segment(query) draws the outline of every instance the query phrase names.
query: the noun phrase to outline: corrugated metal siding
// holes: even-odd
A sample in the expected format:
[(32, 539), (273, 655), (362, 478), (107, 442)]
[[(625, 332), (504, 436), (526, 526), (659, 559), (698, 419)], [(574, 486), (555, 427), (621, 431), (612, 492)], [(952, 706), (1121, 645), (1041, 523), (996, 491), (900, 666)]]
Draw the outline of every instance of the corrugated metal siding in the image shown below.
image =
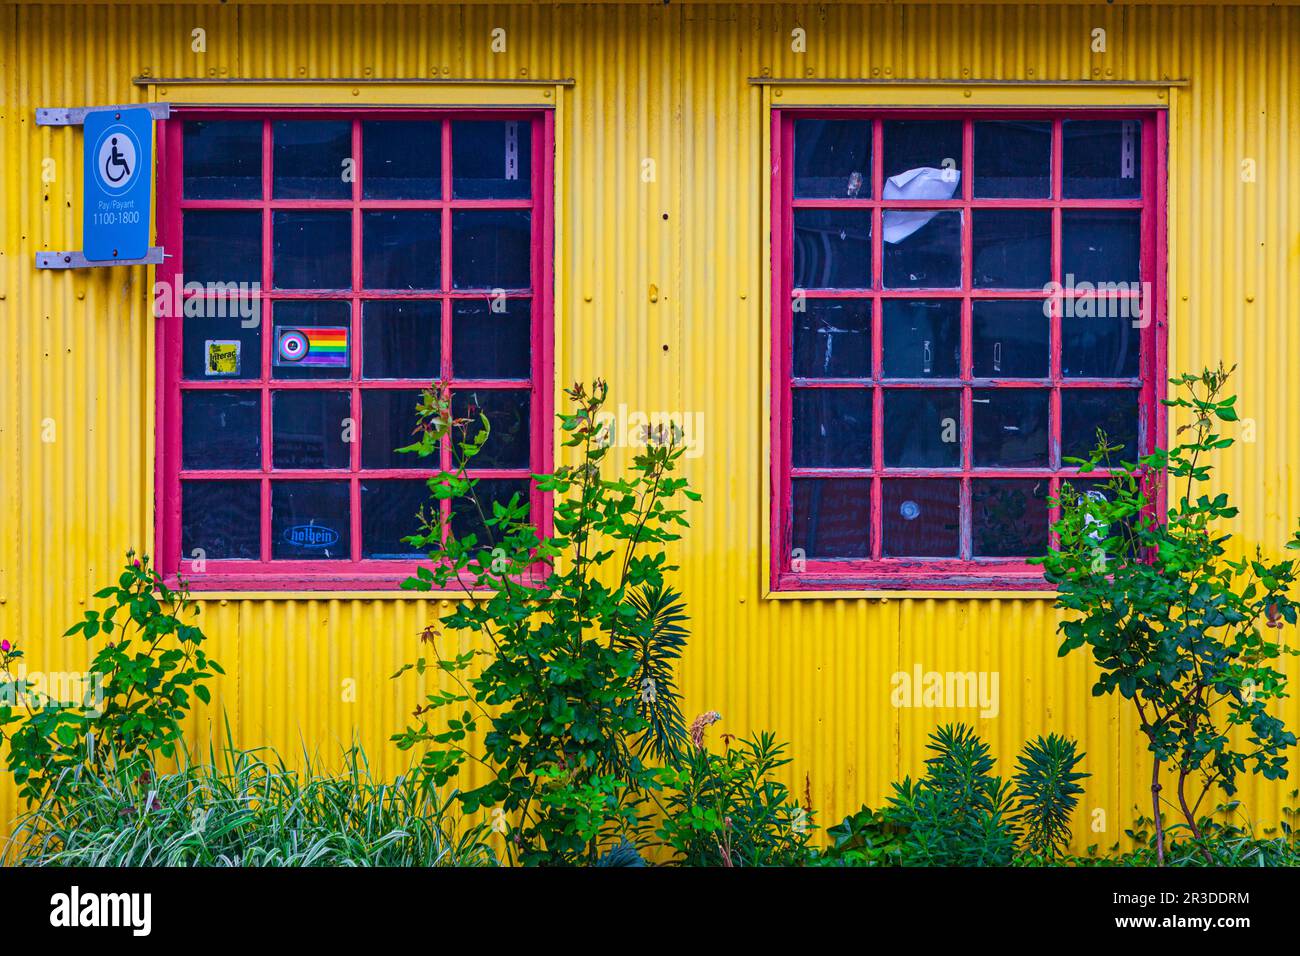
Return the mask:
[[(696, 628), (683, 675), (688, 714), (717, 708), (731, 733), (770, 727), (793, 744), (792, 784), (808, 778), (823, 823), (883, 796), (891, 779), (920, 767), (926, 733), (942, 720), (973, 719), (993, 742), (1007, 772), (1024, 737), (1055, 729), (1084, 739), (1092, 774), (1085, 808), (1106, 811), (1106, 833), (1079, 833), (1078, 844), (1112, 842), (1147, 795), (1131, 720), (1111, 704), (1092, 701), (1082, 660), (1057, 660), (1053, 612), (1043, 599), (762, 600), (763, 359), (763, 100), (747, 76), (1111, 80), (1187, 79), (1171, 118), (1170, 368), (1237, 362), (1243, 412), (1255, 420), (1256, 439), (1223, 457), (1220, 481), (1244, 505), (1243, 543), (1275, 545), (1300, 511), (1295, 461), (1300, 460), (1300, 336), (1290, 329), (1290, 304), (1298, 300), (1300, 194), (1289, 180), (1297, 136), (1294, 102), (1300, 17), (1294, 9), (1043, 5), (715, 6), (388, 6), (20, 6), (0, 10), (0, 156), (5, 156), (0, 303), (6, 374), (0, 376), (0, 634), (25, 643), (33, 667), (82, 669), (86, 649), (58, 637), (129, 547), (149, 540), (152, 508), (152, 339), (146, 271), (114, 269), (72, 275), (34, 271), (33, 253), (78, 244), (80, 134), (34, 127), (35, 107), (139, 100), (131, 75), (207, 77), (573, 77), (560, 114), (557, 228), (557, 374), (561, 383), (603, 374), (629, 409), (703, 412), (705, 452), (688, 470), (706, 500), (676, 551)], [(207, 600), (203, 619), (229, 674), (194, 729), (201, 739), (225, 711), (242, 743), (331, 752), (356, 737), (386, 772), (405, 764), (386, 740), (414, 706), (414, 684), (388, 681), (436, 606), (412, 600), (300, 598)], [(997, 671), (1001, 695), (999, 716), (980, 720), (972, 710), (893, 708), (890, 675), (919, 665), (926, 671)], [(1275, 821), (1288, 786), (1253, 787), (1244, 794), (1255, 818)], [(507, 53), (489, 52), (489, 31), (507, 28)], [(1090, 52), (1091, 29), (1107, 28), (1107, 54)], [(807, 29), (807, 54), (791, 52), (790, 29)], [(1238, 171), (1244, 158), (1257, 161), (1257, 182), (1242, 183)], [(189, 51), (194, 27), (208, 30), (206, 54)], [(0, 788), (0, 816), (16, 807), (9, 785)], [(643, 160), (655, 160), (655, 181), (641, 181)], [(42, 182), (44, 160), (54, 160), (55, 181)], [(54, 442), (41, 440), (44, 420), (53, 420)], [(1300, 725), (1294, 698), (1285, 716)]]

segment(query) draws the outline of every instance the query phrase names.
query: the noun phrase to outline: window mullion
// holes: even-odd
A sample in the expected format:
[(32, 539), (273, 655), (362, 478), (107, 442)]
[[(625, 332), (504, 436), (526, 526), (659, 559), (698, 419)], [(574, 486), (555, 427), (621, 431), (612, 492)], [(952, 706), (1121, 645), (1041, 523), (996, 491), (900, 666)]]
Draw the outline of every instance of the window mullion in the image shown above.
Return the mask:
[(261, 387), (261, 453), (259, 557), (262, 562), (271, 560), (271, 490), (270, 475), (272, 456), (272, 397), (270, 386), (273, 339), (274, 305), (267, 297), (272, 287), (273, 273), (273, 248), (271, 199), (272, 195), (273, 167), (272, 121), (268, 118), (262, 123), (262, 193), (260, 206), (262, 234), (261, 305), (263, 312), (270, 308), (270, 317), (263, 317)]

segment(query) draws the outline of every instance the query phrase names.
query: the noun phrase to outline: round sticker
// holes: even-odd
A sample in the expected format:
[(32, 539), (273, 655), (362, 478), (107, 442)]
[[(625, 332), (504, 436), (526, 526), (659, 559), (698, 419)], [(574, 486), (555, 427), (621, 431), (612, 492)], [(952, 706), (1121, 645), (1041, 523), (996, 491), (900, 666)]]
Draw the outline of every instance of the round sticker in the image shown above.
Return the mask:
[(301, 332), (291, 331), (283, 334), (280, 338), (278, 346), (280, 357), (287, 361), (300, 361), (308, 352), (308, 343), (306, 337)]
[(133, 133), (126, 125), (112, 125), (102, 133), (96, 149), (96, 174), (103, 188), (110, 192), (122, 192), (129, 188), (137, 176), (139, 148)]

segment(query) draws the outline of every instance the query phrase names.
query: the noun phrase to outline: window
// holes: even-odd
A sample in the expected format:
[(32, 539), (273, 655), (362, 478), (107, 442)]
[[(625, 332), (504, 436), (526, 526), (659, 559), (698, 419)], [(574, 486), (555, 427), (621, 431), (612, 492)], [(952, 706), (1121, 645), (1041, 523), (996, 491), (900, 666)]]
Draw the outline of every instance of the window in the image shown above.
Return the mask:
[[(1026, 559), (1045, 552), (1056, 511), (1050, 502), (1077, 471), (1066, 459), (1087, 456), (1102, 429), (1129, 462), (1150, 451), (1163, 421), (1156, 388), (1164, 379), (1161, 259), (1163, 115), (1114, 111), (786, 110), (774, 114), (773, 249), (772, 583), (775, 590), (829, 590), (849, 588), (1044, 587), (1040, 571)], [(1093, 476), (1072, 483), (1089, 491)]]
[[(450, 383), (454, 410), (465, 416), (487, 415), (493, 431), (472, 472), (485, 498), (506, 500), (519, 492), (546, 526), (543, 502), (528, 475), (550, 469), (551, 119), (545, 112), (378, 110), (363, 111), (180, 110), (160, 131), (160, 230), (170, 257), (159, 270), (155, 304), (159, 319), (158, 555), (166, 570), (183, 572), (197, 587), (392, 587), (409, 574), (418, 555), (402, 538), (418, 530), (417, 510), (430, 506), (428, 461), (395, 450), (412, 443), (418, 392), (436, 378)], [(451, 520), (469, 531), (472, 516), (452, 513)], [(443, 448), (441, 467), (450, 467), (450, 448)]]

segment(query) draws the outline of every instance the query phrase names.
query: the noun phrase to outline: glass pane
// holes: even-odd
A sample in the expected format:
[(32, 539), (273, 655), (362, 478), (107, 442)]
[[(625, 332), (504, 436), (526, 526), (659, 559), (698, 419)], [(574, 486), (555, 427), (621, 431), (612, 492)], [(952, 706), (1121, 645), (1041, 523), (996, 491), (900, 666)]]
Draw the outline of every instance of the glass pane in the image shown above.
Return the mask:
[(435, 199), (441, 197), (441, 124), (436, 122), (412, 121), (363, 121), (362, 126), (362, 194), (365, 199)]
[(870, 288), (872, 279), (871, 236), (871, 215), (868, 210), (794, 209), (793, 214), (792, 287), (796, 289), (835, 288)]
[(973, 182), (974, 196), (978, 198), (1000, 198), (1013, 197), (1046, 198), (1050, 193), (1051, 122), (1014, 120), (978, 122), (973, 123), (974, 177)]
[(1026, 557), (1043, 555), (1048, 550), (1048, 499), (1051, 486), (1047, 478), (1035, 479), (998, 480), (978, 479), (972, 481), (972, 544), (974, 557)]
[(1005, 210), (981, 209), (972, 211), (973, 286), (985, 288), (1027, 289), (1043, 288), (1051, 281), (1051, 210)]
[(452, 160), (453, 194), (454, 198), (529, 198), (531, 189), (531, 171), (530, 124), (525, 121), (457, 121), (452, 124)]
[(794, 127), (795, 162), (794, 175), (794, 196), (800, 197), (871, 198), (871, 151), (872, 125), (870, 121), (846, 120), (809, 120), (797, 120)]
[(351, 215), (343, 211), (292, 210), (275, 210), (273, 214), (273, 284), (277, 289), (351, 289)]
[(404, 210), (400, 211), (368, 211), (362, 214), (363, 246), (363, 286), (368, 289), (437, 289), (441, 287), (441, 213), (435, 210)]
[(256, 390), (222, 391), (203, 390), (182, 392), (182, 465), (184, 469), (239, 470), (260, 468), (261, 394)]
[(1067, 286), (1085, 283), (1132, 283), (1135, 292), (1140, 278), (1141, 228), (1139, 210), (1065, 210), (1062, 214), (1062, 268)]
[(261, 167), (262, 151), (262, 122), (192, 121), (184, 124), (183, 145), (184, 196), (193, 199), (260, 199), (262, 195)]
[(871, 374), (872, 305), (870, 300), (825, 300), (801, 298), (795, 302), (793, 314), (793, 374), (797, 377), (822, 378), (869, 378)]
[(361, 467), (366, 468), (413, 468), (436, 469), (440, 466), (436, 458), (422, 458), (414, 453), (398, 454), (395, 449), (413, 444), (416, 440), (415, 432), (417, 425), (416, 409), (421, 399), (421, 391), (417, 389), (387, 390), (365, 389), (361, 392), (362, 410), (361, 433)]
[(349, 482), (345, 480), (333, 481), (272, 481), (271, 486), (271, 514), (272, 558), (279, 560), (347, 560), (350, 556), (350, 529)]
[(346, 439), (356, 431), (351, 416), (349, 391), (310, 390), (275, 391), (272, 396), (272, 466), (279, 469), (348, 468), (350, 463), (349, 444)]
[(272, 378), (281, 380), (302, 379), (341, 379), (350, 377), (351, 340), (350, 329), (351, 303), (335, 300), (280, 300), (273, 303), (272, 314), (274, 333), (272, 344)]
[[(884, 175), (886, 179), (918, 169), (930, 169), (946, 173), (946, 180), (954, 184), (959, 183), (962, 158), (962, 125), (960, 121), (903, 120), (883, 122), (883, 153)], [(886, 190), (885, 198), (891, 198)]]
[(182, 269), (186, 282), (242, 283), (260, 285), (262, 277), (262, 244), (261, 213), (256, 210), (184, 210), (183, 217)]
[(939, 212), (926, 210), (884, 210), (882, 223), (884, 284), (888, 288), (954, 288), (961, 284), (961, 212), (956, 210)]
[[(182, 325), (182, 374), (188, 380), (223, 379), (237, 380), (258, 379), (261, 374), (261, 327), (246, 328), (239, 317), (207, 317), (190, 315), (184, 318)], [(219, 300), (208, 300), (207, 305), (214, 307), (225, 304)]]
[(456, 300), (453, 306), (452, 357), (453, 375), (460, 379), (529, 379), (531, 370), (531, 302), (526, 299), (503, 299), (495, 297), (489, 300)]
[(530, 436), (530, 410), (529, 393), (524, 390), (497, 390), (479, 389), (471, 391), (453, 391), (452, 409), (454, 418), (470, 419), (472, 423), (465, 431), (465, 440), (473, 439), (481, 427), (480, 416), (486, 415), (491, 434), (471, 464), (470, 468), (527, 468), (529, 464)]
[(1062, 457), (1087, 458), (1099, 443), (1098, 431), (1103, 432), (1108, 446), (1122, 446), (1117, 452), (1111, 454), (1110, 461), (1115, 466), (1124, 461), (1135, 463), (1138, 455), (1139, 393), (1136, 389), (1082, 389), (1070, 388), (1061, 391), (1062, 433)]
[(452, 533), (459, 539), (464, 539), (470, 534), (474, 535), (478, 545), (487, 546), (501, 537), (500, 527), (487, 528), (480, 517), (479, 511), (481, 507), (483, 519), (493, 517), (493, 503), (499, 503), (504, 506), (509, 504), (515, 495), (519, 496), (520, 503), (529, 504), (529, 480), (524, 478), (506, 478), (502, 479), (478, 479), (474, 489), (480, 506), (476, 508), (473, 503), (463, 498), (452, 499), (450, 520)]
[(440, 332), (441, 303), (435, 300), (406, 301), (404, 300), (366, 301), (363, 306), (363, 377), (370, 379), (422, 379), (430, 381), (440, 376), (441, 337)]
[(273, 127), (273, 194), (275, 198), (290, 199), (299, 198), (348, 199), (352, 197), (351, 128), (350, 121), (312, 121), (290, 120), (274, 122)]
[(1068, 120), (1063, 122), (1063, 195), (1068, 198), (1139, 198), (1141, 190), (1141, 129), (1138, 120)]
[(232, 559), (257, 560), (260, 556), (260, 481), (182, 481), (181, 486), (182, 505), (181, 556), (183, 561)]
[(961, 343), (961, 300), (934, 300), (888, 299), (883, 302), (882, 349), (882, 370), (885, 378), (915, 379), (920, 378), (955, 378), (959, 376)]
[(886, 467), (945, 468), (959, 467), (961, 463), (960, 409), (961, 391), (954, 389), (887, 389), (884, 394), (884, 409), (883, 462)]
[(974, 300), (972, 306), (973, 376), (983, 378), (1046, 378), (1049, 374), (1049, 351), (1050, 321), (1045, 310), (1051, 307), (1041, 300)]
[(794, 467), (843, 467), (870, 468), (872, 461), (872, 395), (870, 390), (861, 388), (819, 389), (798, 388), (792, 391), (792, 462)]
[(973, 467), (1048, 467), (1049, 390), (1045, 389), (973, 389), (972, 398), (973, 431), (972, 462)]
[(1137, 377), (1139, 373), (1140, 341), (1141, 332), (1133, 317), (1114, 313), (1127, 312), (1132, 300), (1089, 297), (1066, 300), (1061, 325), (1062, 351), (1061, 359), (1062, 373), (1065, 377), (1108, 378)]
[(366, 559), (385, 560), (409, 560), (424, 554), (412, 545), (400, 539), (422, 531), (417, 515), (423, 508), (427, 514), (437, 508), (425, 480), (366, 480), (359, 485), (362, 516), (362, 557)]
[(836, 558), (862, 558), (870, 556), (871, 500), (871, 481), (858, 479), (794, 479), (792, 483), (793, 499), (793, 525), (792, 546), (799, 552), (794, 557), (807, 559)]
[(960, 481), (955, 479), (893, 479), (882, 482), (882, 555), (888, 557), (958, 557), (960, 545)]
[(530, 285), (530, 259), (531, 249), (530, 212), (522, 210), (473, 210), (454, 212), (452, 218), (452, 271), (454, 288), (511, 289), (527, 289)]

